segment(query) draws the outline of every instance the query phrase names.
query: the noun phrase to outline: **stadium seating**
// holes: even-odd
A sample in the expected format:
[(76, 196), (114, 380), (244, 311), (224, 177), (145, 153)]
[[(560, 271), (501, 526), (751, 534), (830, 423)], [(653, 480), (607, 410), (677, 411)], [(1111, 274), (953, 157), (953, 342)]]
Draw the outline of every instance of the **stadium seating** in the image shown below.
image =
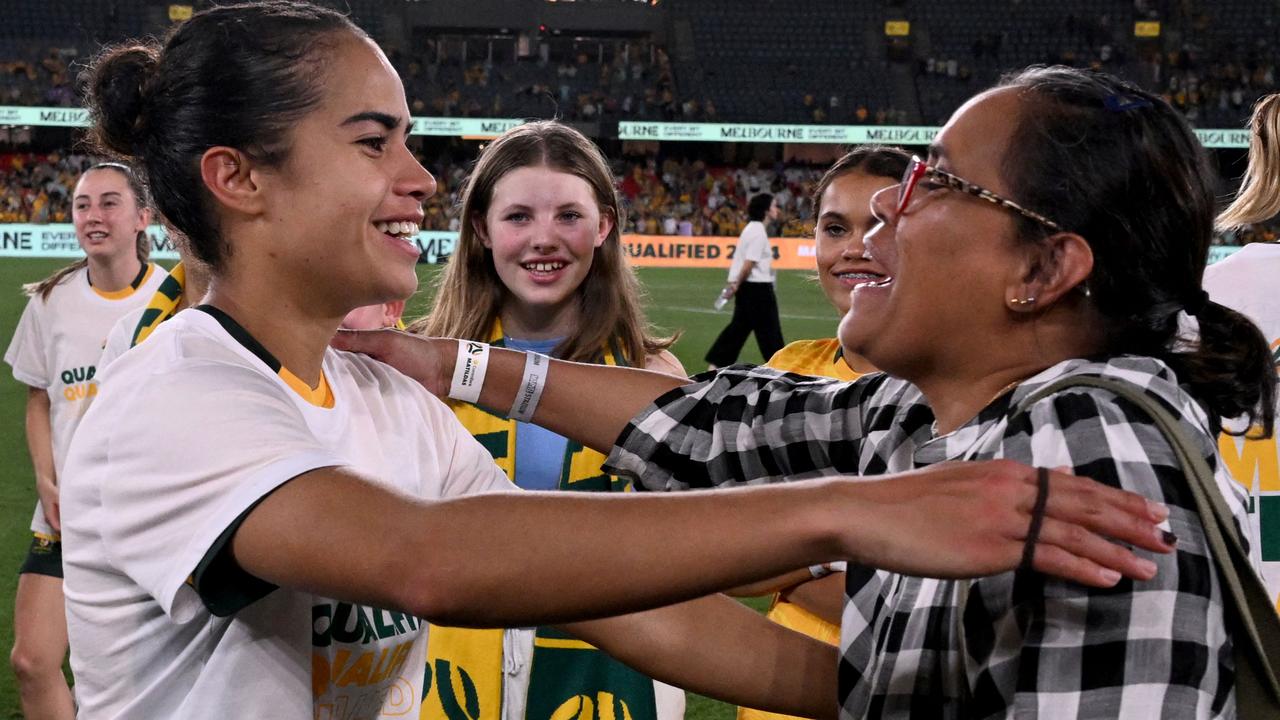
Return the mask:
[[(1255, 98), (1278, 88), (1272, 40), (1280, 30), (1278, 0), (1133, 0), (1010, 0), (995, 11), (987, 0), (870, 0), (862, 3), (831, 0), (664, 0), (667, 31), (648, 34), (576, 31), (565, 35), (520, 33), (503, 27), (462, 31), (412, 27), (385, 46), (404, 80), (413, 115), (542, 118), (615, 121), (628, 119), (813, 124), (940, 124), (964, 100), (1011, 68), (1056, 62), (1095, 67), (1125, 76), (1163, 94), (1201, 127), (1242, 127)], [(78, 65), (106, 41), (161, 33), (169, 26), (168, 5), (154, 0), (7, 3), (0, 26), (0, 105), (77, 105), (74, 77)], [(747, 201), (743, 189), (728, 181), (740, 168), (687, 162), (661, 167), (640, 167), (649, 184), (632, 199), (628, 230), (661, 232), (671, 219), (691, 221), (693, 233), (726, 232), (740, 219), (724, 211), (704, 212), (711, 185), (738, 214)], [(0, 155), (0, 211), (9, 222), (66, 217), (65, 192), (39, 178), (42, 155)], [(428, 228), (451, 229), (458, 186), (474, 148), (430, 165), (442, 182), (442, 192), (428, 204)], [(381, 41), (395, 17), (393, 0), (323, 0), (352, 14), (354, 20)], [(804, 170), (780, 181), (789, 196), (805, 196), (812, 187), (813, 171)], [(810, 220), (798, 203), (790, 208), (782, 230), (787, 234), (806, 234)], [(19, 140), (31, 134), (0, 128), (0, 151), (28, 152)], [(1135, 22), (1160, 20), (1158, 37), (1135, 38)], [(909, 35), (887, 37), (886, 21), (909, 21)], [(55, 152), (52, 162), (64, 182), (70, 173)], [(621, 163), (616, 171), (624, 179), (634, 168)]]
[[(937, 124), (976, 89), (992, 83), (1003, 70), (1047, 61), (1097, 67), (1132, 79), (1167, 96), (1199, 126), (1240, 126), (1258, 95), (1278, 88), (1272, 44), (1280, 18), (1276, 0), (1188, 0), (1184, 2), (1091, 0), (1011, 0), (996, 11), (986, 0), (876, 0), (867, 2), (699, 0), (667, 0), (670, 31), (663, 37), (630, 37), (584, 32), (535, 38), (548, 48), (543, 58), (536, 47), (521, 58), (509, 27), (439, 34), (390, 46), (418, 115), (696, 120), (741, 122)], [(83, 0), (79, 2), (10, 2), (0, 26), (0, 65), (20, 61), (38, 66), (53, 48), (67, 61), (83, 58), (103, 41), (159, 33), (168, 25), (167, 5), (149, 0)], [(51, 73), (38, 72), (35, 80), (5, 72), (0, 78), (0, 104), (75, 104), (71, 86), (50, 93)], [(378, 39), (397, 5), (390, 0), (333, 1)], [(1158, 38), (1135, 38), (1134, 22), (1155, 19), (1162, 24)], [(909, 20), (910, 35), (894, 39), (885, 35), (885, 21)]]

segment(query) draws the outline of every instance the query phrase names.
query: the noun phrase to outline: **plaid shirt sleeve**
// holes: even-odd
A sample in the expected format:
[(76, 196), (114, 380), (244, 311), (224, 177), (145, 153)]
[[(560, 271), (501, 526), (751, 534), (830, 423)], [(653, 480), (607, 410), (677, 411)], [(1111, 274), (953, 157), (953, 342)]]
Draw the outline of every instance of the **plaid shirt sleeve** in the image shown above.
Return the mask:
[[(1011, 572), (966, 583), (851, 571), (841, 641), (840, 696), (842, 718), (889, 717), (924, 718), (1233, 717), (1234, 662), (1219, 583), (1198, 516), (1170, 444), (1142, 410), (1100, 389), (1077, 388), (1061, 391), (1010, 418), (1008, 401), (991, 405), (963, 429), (937, 438), (929, 431), (930, 413), (919, 395), (878, 374), (847, 384), (811, 380), (763, 369), (732, 368), (667, 394), (634, 420), (621, 435), (609, 463), (653, 488), (701, 487), (842, 472), (875, 475), (951, 460), (1007, 458), (1039, 466), (1068, 466), (1078, 473), (1168, 504), (1171, 510), (1169, 526), (1179, 539), (1176, 553), (1152, 557), (1159, 570), (1150, 582), (1121, 581), (1115, 588), (1093, 589), (1028, 572)], [(1201, 448), (1241, 529), (1248, 525), (1243, 494), (1222, 469), (1203, 412), (1162, 366), (1147, 359), (1119, 360), (1095, 370), (1067, 362), (1024, 384), (1014, 398), (1069, 372), (1099, 372), (1138, 384), (1172, 408)]]
[[(1124, 400), (1099, 390), (1071, 389), (1042, 400), (1007, 425), (998, 455), (1042, 466), (1071, 466), (1075, 472), (1170, 505), (1170, 529), (1179, 537), (1177, 551), (1170, 555), (1146, 555), (1158, 563), (1158, 575), (1148, 583), (1123, 580), (1113, 589), (1094, 589), (1028, 572), (1010, 573), (972, 583), (963, 616), (974, 717), (1156, 717), (1173, 718), (1214, 717), (1229, 712), (1233, 674), (1232, 644), (1225, 629), (1221, 592), (1201, 523), (1172, 448), (1146, 414)], [(1218, 466), (1213, 441), (1189, 405), (1177, 409), (1192, 437), (1203, 438), (1202, 453), (1227, 487), (1229, 505), (1245, 523), (1243, 499)]]
[(858, 404), (883, 378), (877, 374), (849, 383), (792, 374), (763, 367), (735, 366), (695, 377), (693, 382), (664, 394), (628, 424), (619, 437), (605, 465), (606, 472), (637, 478), (637, 486), (653, 490), (703, 488), (730, 483), (755, 484), (783, 478), (800, 479), (838, 471), (855, 472), (864, 427)]

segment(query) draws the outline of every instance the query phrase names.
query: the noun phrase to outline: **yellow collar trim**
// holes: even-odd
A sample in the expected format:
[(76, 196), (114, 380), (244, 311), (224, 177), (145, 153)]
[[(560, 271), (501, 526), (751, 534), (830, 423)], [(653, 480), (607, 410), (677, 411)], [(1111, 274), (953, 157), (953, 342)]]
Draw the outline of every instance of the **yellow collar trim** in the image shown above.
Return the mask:
[(155, 266), (153, 263), (148, 263), (142, 278), (137, 282), (119, 290), (113, 291), (108, 291), (102, 290), (90, 283), (90, 286), (96, 294), (105, 299), (110, 300), (121, 300), (130, 297), (140, 287), (146, 283), (154, 272)]
[(315, 406), (327, 409), (333, 408), (335, 403), (334, 395), (322, 369), (319, 384), (314, 388), (310, 387), (302, 380), (286, 368), (282, 367), (278, 373), (279, 377), (295, 392), (306, 401)]

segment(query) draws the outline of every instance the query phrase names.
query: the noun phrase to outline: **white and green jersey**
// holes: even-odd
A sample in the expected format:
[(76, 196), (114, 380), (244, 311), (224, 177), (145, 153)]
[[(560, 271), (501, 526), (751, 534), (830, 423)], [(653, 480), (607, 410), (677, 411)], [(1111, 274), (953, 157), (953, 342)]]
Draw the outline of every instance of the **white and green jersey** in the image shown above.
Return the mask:
[[(1280, 608), (1280, 447), (1275, 436), (1261, 440), (1249, 440), (1224, 434), (1219, 441), (1220, 454), (1232, 477), (1250, 491), (1256, 536), (1252, 539), (1260, 545), (1263, 572), (1274, 603)], [(1280, 277), (1280, 245), (1257, 243), (1248, 245), (1230, 257), (1206, 268), (1204, 287), (1213, 301), (1239, 311), (1258, 325), (1270, 344), (1274, 363), (1280, 373), (1280, 301), (1277, 297), (1276, 279)]]
[[(272, 586), (243, 572), (224, 553), (239, 523), (262, 498), (297, 476), (322, 467), (343, 467), (403, 494), (429, 499), (511, 489), (510, 483), (447, 407), (415, 382), (366, 356), (326, 350), (320, 387), (309, 389), (229, 317), (215, 309), (198, 305), (159, 325), (150, 337), (103, 368), (98, 398), (88, 411), (70, 448), (62, 491), (64, 586), (79, 718), (219, 720), (223, 718), (309, 719), (314, 718), (417, 718), (423, 692), (427, 625), (403, 613)], [(421, 558), (403, 558), (406, 568)]]
[[(162, 268), (148, 263), (128, 287), (116, 292), (104, 292), (91, 286), (87, 268), (82, 268), (68, 276), (51, 290), (47, 299), (38, 295), (30, 298), (3, 359), (12, 367), (14, 378), (29, 386), (46, 390), (49, 396), (52, 446), (56, 477), (61, 481), (66, 452), (71, 438), (88, 404), (97, 392), (97, 364), (108, 334), (117, 320), (131, 310), (145, 306), (166, 274)], [(42, 508), (37, 506), (31, 529), (38, 534), (53, 536), (53, 531), (45, 521)]]

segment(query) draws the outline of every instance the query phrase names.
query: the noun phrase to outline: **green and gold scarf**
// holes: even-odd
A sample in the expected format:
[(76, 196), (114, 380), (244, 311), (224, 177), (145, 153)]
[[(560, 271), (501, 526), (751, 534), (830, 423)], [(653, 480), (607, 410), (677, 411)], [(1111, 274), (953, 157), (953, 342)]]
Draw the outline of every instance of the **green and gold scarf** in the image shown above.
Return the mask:
[[(589, 644), (549, 627), (536, 628), (525, 716), (528, 720), (595, 720), (642, 720), (657, 720), (653, 680), (620, 663)], [(430, 626), (422, 720), (502, 720), (503, 631)], [(488, 451), (510, 480), (515, 478), (516, 422), (474, 405), (454, 402), (450, 405), (461, 422)], [(630, 482), (602, 471), (605, 455), (570, 440), (565, 452), (559, 484), (560, 491), (627, 492), (633, 490)], [(628, 365), (625, 355), (612, 343), (604, 349), (603, 365)], [(491, 345), (503, 346), (502, 325), (496, 322), (490, 334)]]
[(162, 323), (174, 315), (182, 300), (185, 281), (185, 270), (182, 263), (178, 263), (170, 271), (168, 277), (160, 284), (150, 300), (132, 336), (130, 347), (136, 346), (144, 340)]

